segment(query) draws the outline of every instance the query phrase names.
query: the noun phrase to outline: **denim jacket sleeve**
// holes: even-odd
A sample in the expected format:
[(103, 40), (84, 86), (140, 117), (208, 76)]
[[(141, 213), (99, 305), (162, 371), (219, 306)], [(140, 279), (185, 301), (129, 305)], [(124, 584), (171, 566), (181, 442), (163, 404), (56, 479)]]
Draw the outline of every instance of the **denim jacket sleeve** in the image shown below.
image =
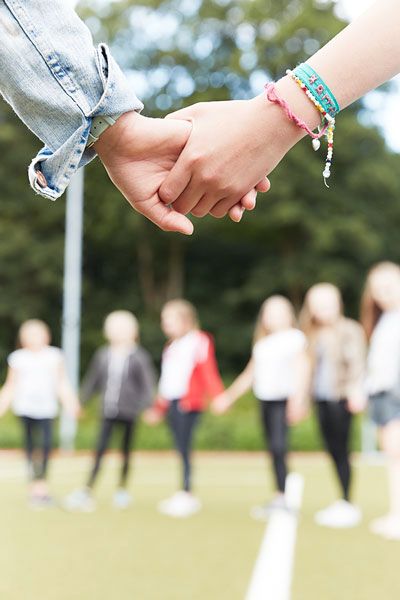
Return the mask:
[(93, 116), (111, 116), (135, 110), (141, 110), (143, 106), (131, 89), (125, 77), (104, 44), (94, 47), (89, 30), (64, 0), (0, 0), (0, 92), (13, 108), (22, 121), (40, 138), (44, 145), (29, 167), (29, 179), (34, 191), (53, 200), (62, 195), (76, 170), (94, 158), (95, 150), (86, 148)]

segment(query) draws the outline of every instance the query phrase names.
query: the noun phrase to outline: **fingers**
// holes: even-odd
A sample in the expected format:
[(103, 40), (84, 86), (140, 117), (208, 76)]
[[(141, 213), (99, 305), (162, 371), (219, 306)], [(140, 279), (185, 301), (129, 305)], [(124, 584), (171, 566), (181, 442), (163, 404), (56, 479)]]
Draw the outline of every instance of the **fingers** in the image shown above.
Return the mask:
[[(209, 213), (216, 218), (222, 218), (228, 214), (232, 210), (230, 209), (234, 210), (234, 214), (237, 214), (237, 202), (232, 209), (232, 198), (225, 198), (216, 204), (214, 208)], [(254, 208), (255, 202), (249, 202), (250, 197), (245, 200), (247, 205), (253, 204), (252, 208)], [(252, 193), (256, 196), (256, 193), (253, 189)], [(244, 209), (243, 205), (242, 206)]]
[[(195, 216), (200, 218), (205, 216), (209, 214), (212, 209), (216, 206), (221, 199), (212, 194), (205, 194), (196, 206), (191, 207), (191, 213)], [(231, 204), (232, 208), (234, 205), (233, 201)], [(238, 204), (240, 207), (240, 201)], [(174, 203), (174, 209), (176, 206)], [(249, 202), (246, 203), (249, 204)]]
[(258, 183), (255, 189), (259, 192), (265, 193), (269, 191), (271, 187), (270, 181), (267, 176), (266, 178), (264, 179)]
[(245, 210), (251, 211), (255, 209), (257, 197), (257, 192), (254, 188), (244, 196), (241, 200), (241, 204)]
[[(193, 177), (188, 184), (185, 190), (180, 195), (172, 204), (173, 208), (177, 211), (183, 214), (187, 214), (191, 212), (196, 207), (200, 204), (201, 205), (204, 194), (203, 188), (197, 184)], [(203, 214), (197, 215), (197, 213), (192, 213), (197, 216), (203, 216), (209, 212), (209, 210)]]
[[(223, 201), (224, 212), (221, 217), (226, 215), (228, 213), (231, 219), (235, 222), (240, 222), (245, 210), (254, 210), (256, 203), (257, 191), (252, 190), (242, 198), (241, 202), (235, 202), (232, 197), (229, 201), (226, 197)], [(219, 203), (218, 198), (212, 195), (205, 195), (197, 205), (191, 209), (192, 214), (197, 217), (201, 218), (211, 213), (211, 215), (213, 210)], [(177, 208), (175, 202), (173, 208)]]
[(191, 235), (194, 229), (191, 221), (187, 217), (164, 204), (156, 194), (152, 199), (142, 203), (136, 203), (132, 205), (136, 210), (150, 220), (161, 229), (164, 231), (177, 232), (187, 235)]
[(229, 216), (232, 221), (238, 223), (242, 220), (243, 215), (245, 211), (244, 207), (240, 204), (237, 204), (229, 210)]
[(249, 210), (250, 211), (255, 209), (256, 203), (257, 193), (255, 190), (251, 190), (250, 192), (243, 197), (240, 203), (238, 203), (229, 210), (228, 213), (231, 220), (238, 223), (242, 220), (245, 210)]
[(189, 162), (185, 160), (186, 154), (185, 150), (184, 150), (168, 175), (161, 185), (158, 193), (162, 201), (167, 205), (171, 204), (177, 200), (185, 191), (191, 180), (191, 168)]

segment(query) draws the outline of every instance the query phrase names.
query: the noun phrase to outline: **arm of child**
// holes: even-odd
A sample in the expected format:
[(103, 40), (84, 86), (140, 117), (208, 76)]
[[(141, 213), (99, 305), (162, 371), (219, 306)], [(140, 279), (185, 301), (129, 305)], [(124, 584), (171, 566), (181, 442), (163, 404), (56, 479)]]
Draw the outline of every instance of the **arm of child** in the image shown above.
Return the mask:
[[(248, 101), (202, 103), (175, 112), (170, 118), (191, 120), (192, 133), (180, 157), (160, 188), (161, 198), (182, 212), (194, 211), (201, 198), (209, 198), (208, 208), (213, 216), (222, 217), (230, 206), (246, 191), (271, 172), (289, 150), (304, 136), (305, 132), (289, 121), (281, 109), (267, 101), (264, 94)], [(364, 15), (347, 27), (329, 43), (306, 62), (323, 78), (338, 100), (340, 107), (344, 108), (400, 72), (400, 3), (396, 0), (378, 0)], [(320, 122), (320, 115), (304, 93), (287, 75), (277, 83), (276, 88), (295, 114), (311, 128), (315, 128)], [(229, 201), (221, 202), (222, 196)]]
[(81, 410), (79, 400), (77, 395), (74, 391), (67, 374), (65, 365), (64, 360), (62, 360), (59, 367), (58, 374), (58, 384), (57, 389), (60, 402), (67, 412), (73, 417), (78, 418), (80, 414)]
[(354, 333), (346, 342), (346, 349), (348, 358), (347, 363), (348, 382), (347, 387), (347, 405), (351, 413), (356, 414), (364, 411), (367, 405), (367, 397), (364, 390), (364, 382), (366, 359), (367, 343), (364, 331), (360, 325), (355, 324)]
[(156, 385), (156, 370), (152, 359), (150, 355), (147, 351), (140, 349), (140, 351), (136, 353), (136, 358), (139, 369), (138, 372), (140, 379), (140, 401), (141, 405), (140, 408), (145, 411), (149, 410), (154, 405)]
[(163, 420), (164, 416), (168, 409), (168, 405), (166, 401), (158, 395), (155, 400), (154, 404), (149, 408), (145, 410), (142, 414), (142, 419), (147, 425), (154, 426), (158, 424)]
[(95, 393), (99, 392), (101, 388), (100, 383), (102, 372), (102, 366), (101, 362), (102, 350), (100, 349), (95, 353), (90, 362), (87, 370), (83, 379), (81, 387), (81, 398), (82, 404), (86, 404), (92, 397)]
[(215, 398), (211, 406), (211, 409), (214, 414), (218, 415), (226, 413), (233, 404), (251, 388), (254, 376), (254, 362), (251, 358), (247, 365), (240, 375), (237, 377), (228, 389)]
[(312, 375), (312, 365), (311, 358), (305, 349), (296, 358), (294, 369), (294, 379), (295, 383), (294, 388), (294, 393), (289, 397), (287, 407), (287, 419), (290, 424), (295, 424), (301, 421), (307, 416), (309, 409), (309, 399)]
[(154, 407), (149, 408), (142, 413), (142, 419), (146, 424), (150, 426), (154, 426), (158, 424), (163, 420), (163, 416), (161, 412), (159, 411), (153, 406)]
[(14, 396), (15, 390), (15, 372), (10, 366), (8, 369), (6, 380), (1, 390), (0, 395), (0, 418), (7, 412), (11, 405)]

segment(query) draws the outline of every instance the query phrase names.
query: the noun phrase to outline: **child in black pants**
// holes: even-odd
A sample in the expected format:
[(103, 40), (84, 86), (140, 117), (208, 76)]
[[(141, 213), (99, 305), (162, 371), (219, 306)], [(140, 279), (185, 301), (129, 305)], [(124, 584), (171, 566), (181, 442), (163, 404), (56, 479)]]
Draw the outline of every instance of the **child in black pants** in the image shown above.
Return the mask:
[(130, 463), (131, 450), (137, 418), (141, 412), (152, 404), (155, 385), (154, 368), (149, 354), (137, 344), (139, 331), (138, 323), (134, 315), (126, 311), (117, 311), (110, 314), (105, 321), (104, 333), (109, 345), (98, 350), (93, 358), (82, 387), (82, 401), (88, 400), (96, 391), (102, 393), (102, 420), (92, 469), (84, 489), (73, 492), (66, 500), (66, 508), (73, 510), (92, 511), (95, 507), (92, 491), (99, 475), (104, 455), (108, 447), (113, 431), (117, 430), (121, 438), (122, 465), (117, 490), (114, 496), (114, 507), (122, 509), (128, 508), (132, 499), (127, 489)]

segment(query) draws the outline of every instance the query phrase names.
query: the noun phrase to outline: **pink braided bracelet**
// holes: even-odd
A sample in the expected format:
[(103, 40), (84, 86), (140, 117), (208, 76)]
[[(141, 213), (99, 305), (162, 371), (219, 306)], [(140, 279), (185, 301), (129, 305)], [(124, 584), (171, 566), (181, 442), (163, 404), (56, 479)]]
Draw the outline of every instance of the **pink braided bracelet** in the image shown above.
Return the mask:
[(318, 127), (318, 133), (314, 133), (308, 126), (307, 124), (295, 115), (286, 101), (278, 95), (275, 84), (273, 83), (269, 83), (265, 85), (266, 95), (269, 102), (276, 104), (282, 108), (289, 120), (290, 120), (298, 127), (306, 132), (312, 139), (312, 143), (314, 150), (318, 150), (320, 147), (320, 138), (325, 135), (327, 137), (328, 147), (327, 157), (323, 174), (324, 182), (327, 188), (328, 187), (327, 180), (331, 174), (330, 170), (332, 162), (333, 152), (333, 138), (335, 126), (335, 119), (330, 117), (325, 113), (317, 100), (314, 100), (310, 97), (316, 107), (324, 116), (324, 123), (322, 127)]
[(292, 111), (288, 103), (282, 98), (277, 94), (275, 83), (269, 83), (265, 85), (266, 94), (268, 101), (279, 105), (284, 111), (289, 120), (293, 121), (296, 126), (302, 129), (313, 139), (320, 139), (324, 135), (325, 135), (329, 125), (327, 122), (316, 134), (308, 127), (306, 123), (297, 117)]

